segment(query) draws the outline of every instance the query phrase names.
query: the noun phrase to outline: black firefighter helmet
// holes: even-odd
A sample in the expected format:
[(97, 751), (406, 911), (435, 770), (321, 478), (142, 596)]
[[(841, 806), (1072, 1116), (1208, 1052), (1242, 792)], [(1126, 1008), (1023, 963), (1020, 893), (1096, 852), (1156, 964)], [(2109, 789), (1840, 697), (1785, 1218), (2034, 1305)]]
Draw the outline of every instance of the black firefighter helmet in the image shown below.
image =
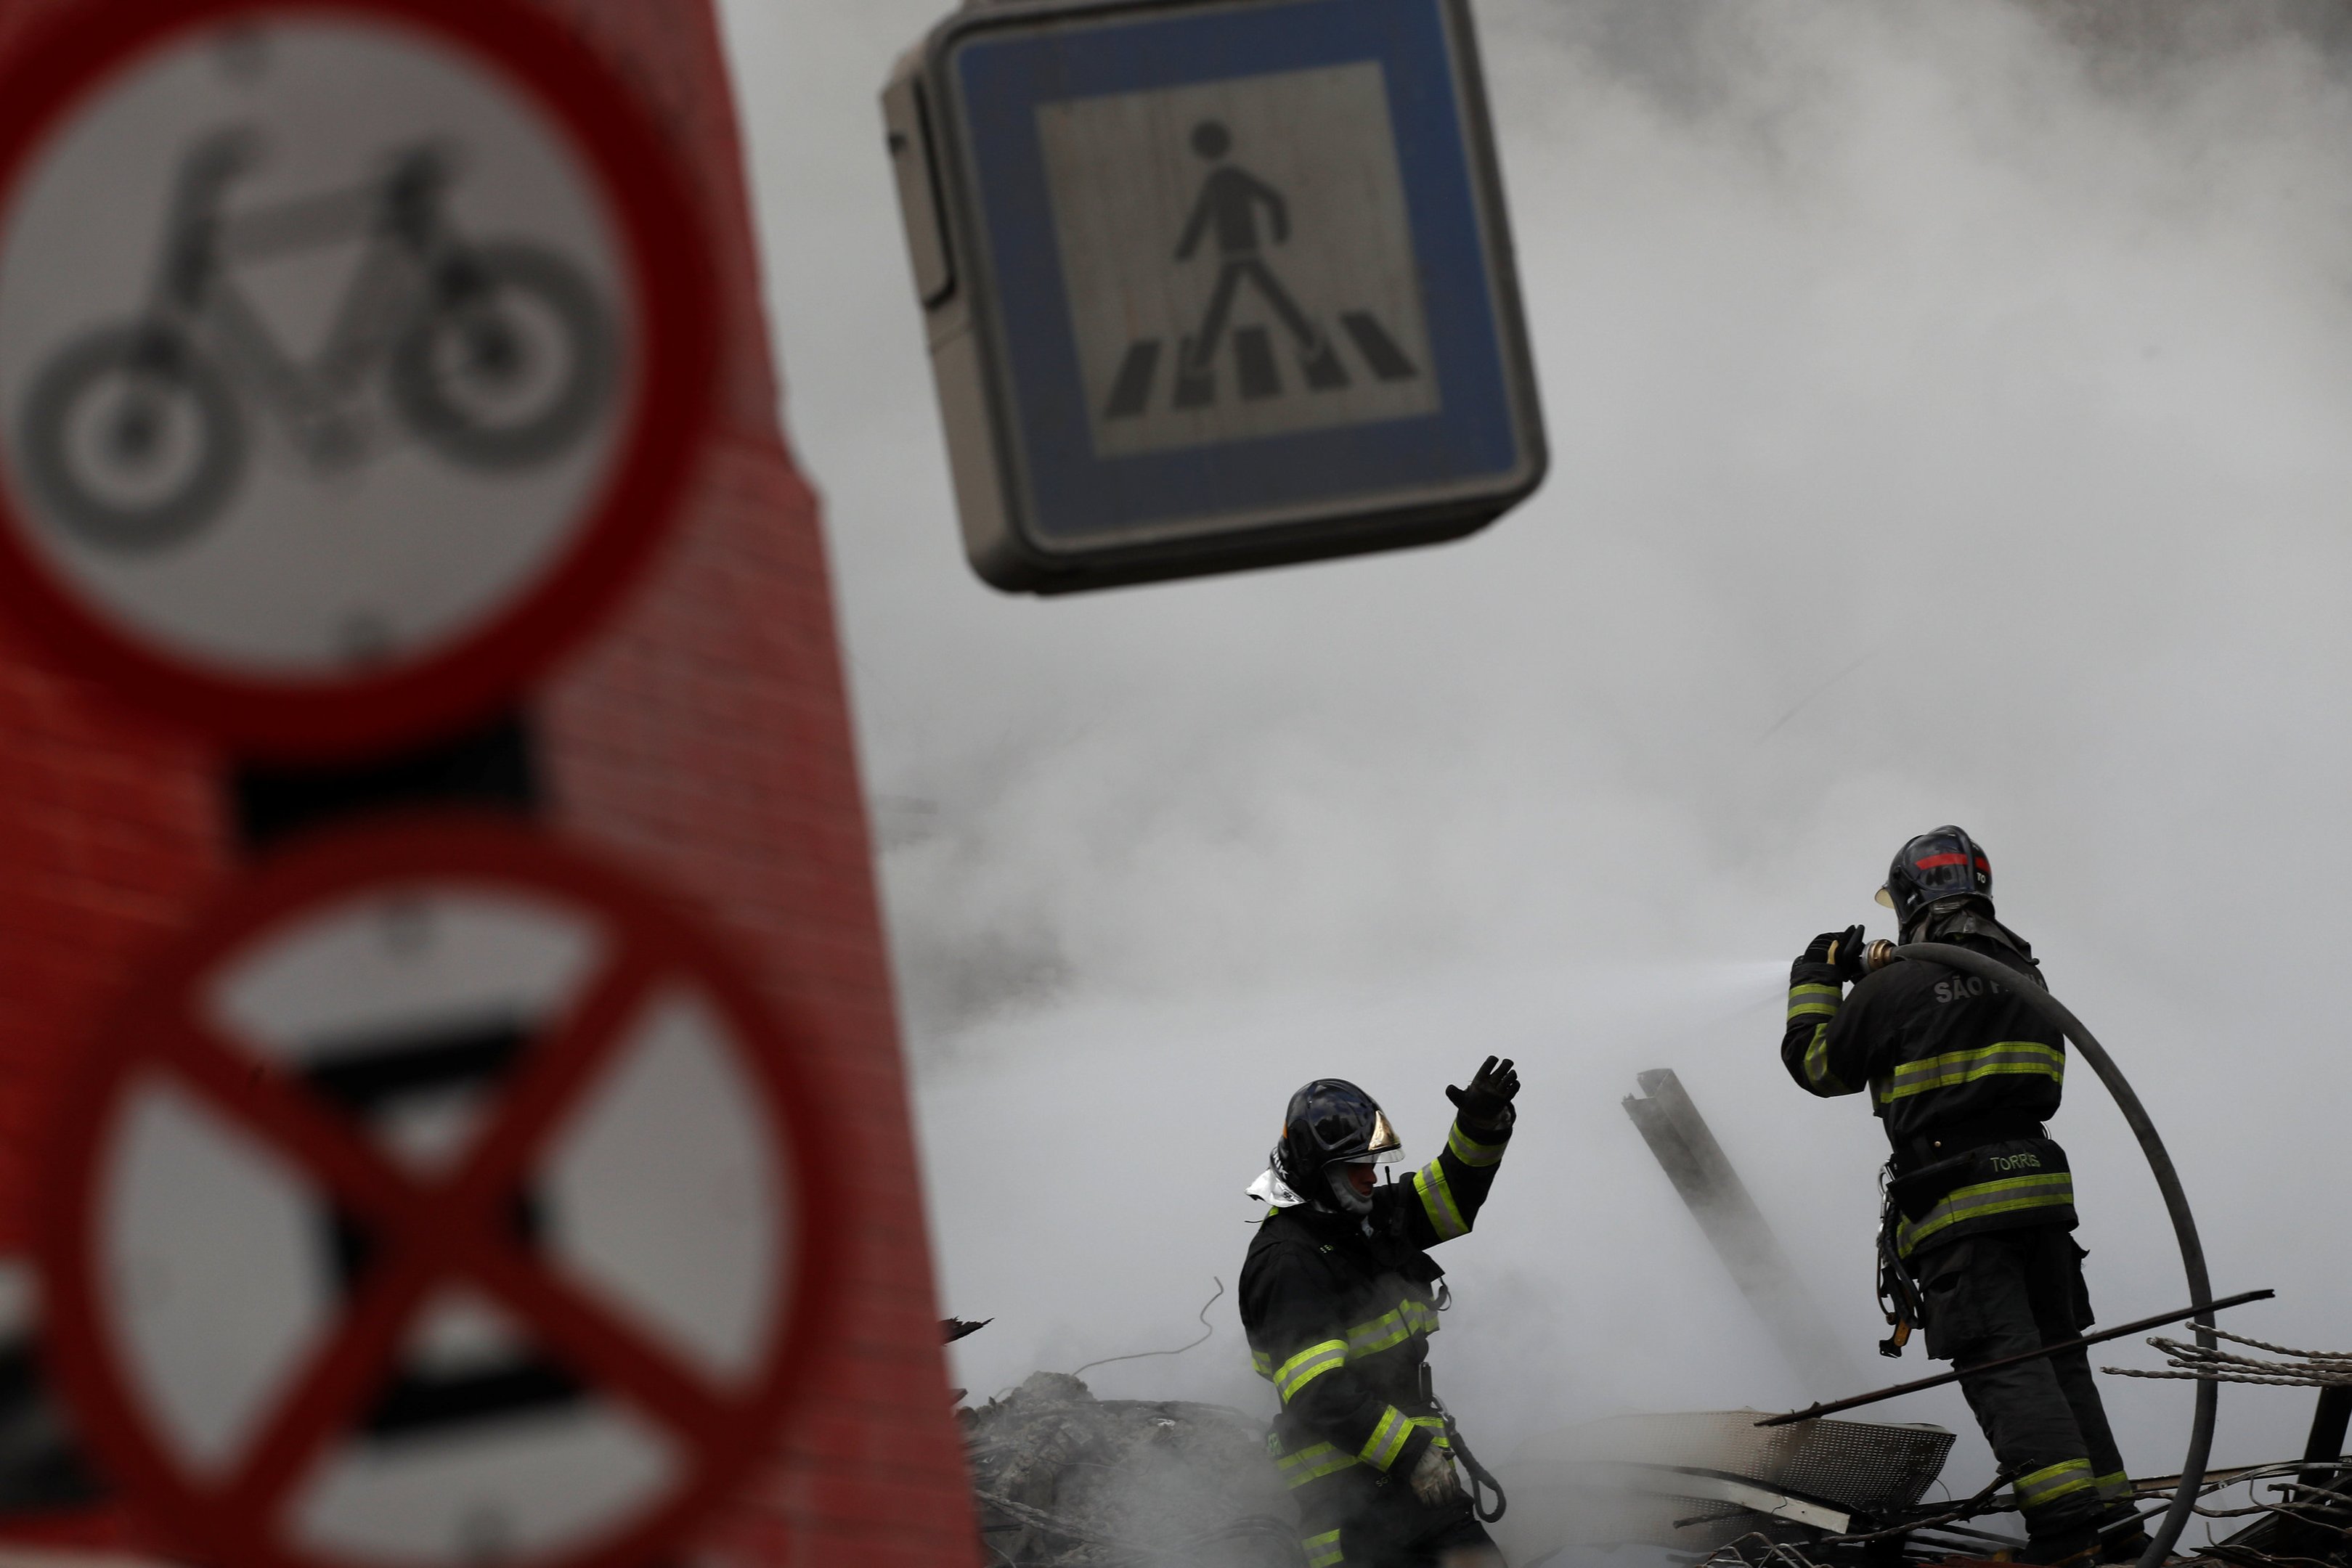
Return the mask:
[(1894, 857), (1885, 883), (1876, 895), (1877, 902), (1894, 910), (1901, 928), (1906, 930), (1930, 907), (1948, 899), (1972, 895), (1982, 899), (1988, 910), (1991, 908), (1992, 878), (1989, 860), (1981, 847), (1962, 828), (1948, 824), (1910, 839)]
[(1370, 1212), (1370, 1200), (1358, 1195), (1341, 1167), (1357, 1164), (1394, 1162), (1401, 1155), (1401, 1142), (1379, 1104), (1361, 1088), (1343, 1079), (1325, 1078), (1310, 1082), (1292, 1094), (1271, 1164), (1285, 1186), (1307, 1203), (1359, 1213)]

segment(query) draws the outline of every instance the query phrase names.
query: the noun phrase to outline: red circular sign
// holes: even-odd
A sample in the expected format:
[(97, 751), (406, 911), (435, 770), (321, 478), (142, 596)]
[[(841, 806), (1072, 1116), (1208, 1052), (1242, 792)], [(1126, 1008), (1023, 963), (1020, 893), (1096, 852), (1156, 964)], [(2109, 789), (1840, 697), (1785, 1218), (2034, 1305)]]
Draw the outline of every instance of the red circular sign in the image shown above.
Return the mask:
[(705, 428), (719, 361), (714, 272), (700, 208), (661, 131), (601, 59), (541, 5), (513, 0), (95, 0), (68, 7), (0, 73), (0, 596), (75, 665), (118, 692), (252, 754), (307, 761), (367, 754), (441, 734), (504, 703), (610, 607), (677, 512)]
[[(47, 1162), (37, 1256), (59, 1383), (100, 1458), (176, 1548), (240, 1568), (497, 1561), (525, 1568), (623, 1568), (671, 1547), (759, 1456), (801, 1385), (832, 1273), (835, 1156), (795, 1066), (795, 1048), (715, 937), (635, 881), (515, 825), (439, 815), (324, 837), (291, 852), (195, 923), (95, 1042), (63, 1105)], [(474, 1338), (447, 1373), (451, 1326)], [(502, 1326), (484, 1371), (483, 1322)]]

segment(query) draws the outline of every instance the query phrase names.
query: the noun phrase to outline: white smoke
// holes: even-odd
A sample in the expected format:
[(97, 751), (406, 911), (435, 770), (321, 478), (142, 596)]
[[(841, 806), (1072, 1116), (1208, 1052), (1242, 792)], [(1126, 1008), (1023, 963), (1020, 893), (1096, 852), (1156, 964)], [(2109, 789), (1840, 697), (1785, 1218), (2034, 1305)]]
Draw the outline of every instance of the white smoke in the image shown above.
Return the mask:
[[(1641, 1068), (1675, 1066), (1860, 1359), (1897, 1377), (1928, 1370), (1867, 1356), (1877, 1134), (1860, 1102), (1811, 1102), (1776, 1061), (1782, 966), (1815, 931), (1863, 918), (1889, 853), (1909, 833), (1957, 820), (1990, 847), (2004, 917), (2036, 941), (2055, 989), (2098, 1029), (2172, 1140), (2223, 1290), (2279, 1288), (2239, 1326), (2288, 1343), (2339, 1342), (2347, 1268), (2328, 1208), (2347, 1070), (2333, 1003), (2352, 844), (2342, 826), (2352, 482), (2352, 79), (2335, 39), (2267, 9), (2087, 5), (1887, 7), (1850, 0), (1484, 0), (1479, 8), (1557, 462), (1545, 490), (1487, 534), (1443, 549), (1047, 603), (997, 596), (962, 567), (873, 93), (937, 0), (730, 4), (793, 438), (824, 489), (913, 1058), (945, 1307), (998, 1322), (956, 1349), (976, 1394), (1103, 1354), (1180, 1343), (1219, 1275), (1218, 1337), (1189, 1355), (1101, 1369), (1102, 1388), (1263, 1404), (1230, 1314), (1254, 1176), (1295, 1083), (1336, 1071), (1381, 1094), (1423, 1158), (1443, 1134), (1442, 1089), (1494, 1051), (1521, 1059), (1524, 1126), (1477, 1236), (1444, 1249), (1460, 1301), (1434, 1353), (1443, 1385), (1482, 1448), (1612, 1410), (1791, 1402), (1800, 1393), (1616, 1106)], [(2161, 1207), (2121, 1122), (2084, 1072), (2057, 1126), (2079, 1170), (2094, 1297), (2110, 1322), (2186, 1301)], [(2220, 1462), (2296, 1453), (2309, 1396), (2258, 1388), (2225, 1394)], [(2186, 1387), (2107, 1381), (2135, 1471), (2177, 1468)], [(1963, 1405), (1948, 1390), (1896, 1412), (1962, 1430), (1955, 1488), (1989, 1472)]]

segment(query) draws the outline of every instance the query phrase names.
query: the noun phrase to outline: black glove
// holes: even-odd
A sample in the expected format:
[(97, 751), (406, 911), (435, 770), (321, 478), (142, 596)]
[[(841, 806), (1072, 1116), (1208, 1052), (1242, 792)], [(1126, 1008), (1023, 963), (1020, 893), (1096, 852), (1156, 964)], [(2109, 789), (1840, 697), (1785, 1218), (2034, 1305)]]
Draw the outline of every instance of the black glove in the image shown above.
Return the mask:
[(1827, 932), (1817, 936), (1792, 966), (1792, 981), (1798, 979), (1797, 969), (1811, 966), (1830, 968), (1838, 983), (1849, 983), (1861, 977), (1864, 972), (1864, 926), (1857, 924), (1841, 932)]
[(1488, 1056), (1472, 1078), (1467, 1089), (1449, 1085), (1444, 1092), (1456, 1108), (1461, 1120), (1474, 1130), (1496, 1131), (1508, 1125), (1514, 1117), (1510, 1103), (1520, 1088), (1513, 1061)]

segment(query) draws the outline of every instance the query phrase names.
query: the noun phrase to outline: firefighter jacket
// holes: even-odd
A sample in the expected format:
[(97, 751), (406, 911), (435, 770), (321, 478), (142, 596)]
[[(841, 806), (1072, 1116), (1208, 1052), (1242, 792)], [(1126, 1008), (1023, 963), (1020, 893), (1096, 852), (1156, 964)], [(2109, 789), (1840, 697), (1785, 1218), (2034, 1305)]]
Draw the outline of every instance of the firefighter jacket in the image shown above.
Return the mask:
[(1268, 1446), (1307, 1520), (1328, 1521), (1355, 1510), (1391, 1474), (1402, 1485), (1430, 1446), (1450, 1447), (1423, 1375), (1429, 1336), (1439, 1328), (1441, 1270), (1426, 1249), (1467, 1233), (1493, 1183), (1510, 1130), (1469, 1131), (1457, 1120), (1438, 1156), (1403, 1180), (1376, 1186), (1368, 1218), (1306, 1205), (1274, 1208), (1258, 1228), (1241, 1274), (1239, 1309), (1256, 1372), (1273, 1383), (1282, 1405)]
[[(1986, 1230), (2049, 1224), (2074, 1226), (2073, 1185), (2064, 1153), (2039, 1126), (2060, 1107), (2065, 1064), (2063, 1035), (2005, 984), (1991, 983), (1927, 961), (1896, 962), (1865, 977), (1844, 994), (1831, 966), (1800, 961), (1793, 967), (1781, 1059), (1799, 1085), (1823, 1097), (1867, 1092), (1895, 1150), (1891, 1194), (1901, 1215), (1895, 1238), (1902, 1257)], [(2043, 985), (2027, 945), (1987, 916), (1967, 910), (1935, 923), (1926, 937), (1985, 953), (2018, 972), (2017, 987)]]

